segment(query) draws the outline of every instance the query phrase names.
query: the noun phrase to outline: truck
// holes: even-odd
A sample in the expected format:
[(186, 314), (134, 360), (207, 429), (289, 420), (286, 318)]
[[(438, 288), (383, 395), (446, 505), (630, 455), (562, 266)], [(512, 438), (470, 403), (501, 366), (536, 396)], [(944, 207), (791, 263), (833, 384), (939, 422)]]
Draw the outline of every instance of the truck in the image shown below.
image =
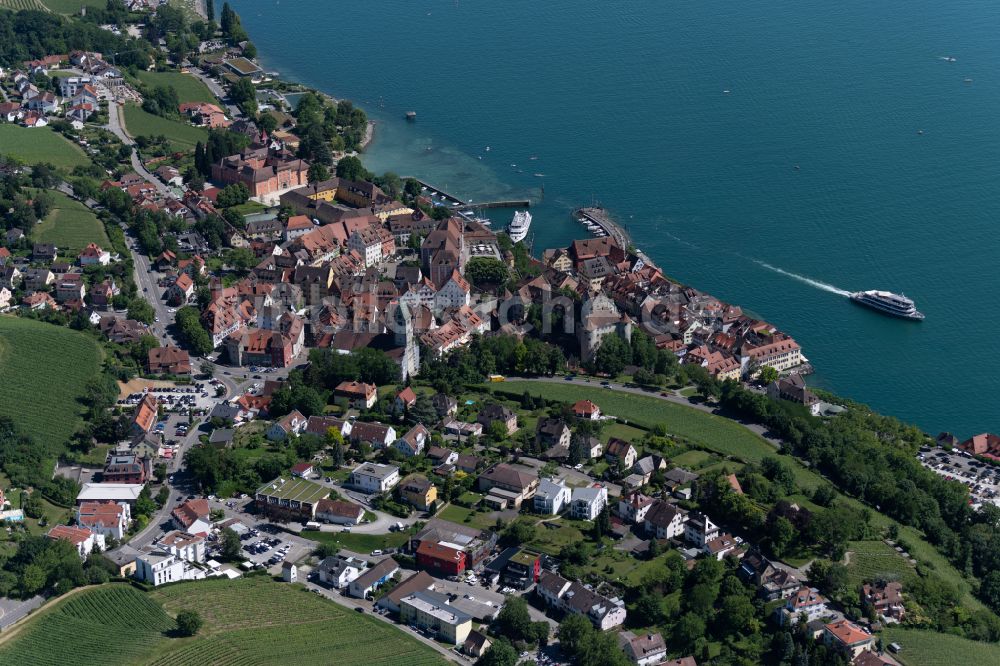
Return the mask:
[(304, 529), (307, 530), (319, 531), (322, 525), (318, 522), (313, 521), (305, 522)]

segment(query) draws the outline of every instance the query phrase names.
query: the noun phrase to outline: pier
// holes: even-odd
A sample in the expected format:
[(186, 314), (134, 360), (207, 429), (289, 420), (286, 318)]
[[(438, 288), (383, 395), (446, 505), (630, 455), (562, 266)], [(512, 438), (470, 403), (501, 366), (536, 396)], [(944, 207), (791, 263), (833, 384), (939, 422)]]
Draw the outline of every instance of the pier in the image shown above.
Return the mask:
[(483, 202), (467, 202), (444, 190), (418, 178), (413, 178), (425, 188), (427, 195), (438, 198), (443, 204), (459, 211), (478, 209), (511, 208), (530, 208), (532, 202), (528, 199), (487, 201)]
[[(605, 209), (598, 207), (582, 207), (574, 211), (573, 216), (579, 221), (588, 222), (600, 228), (604, 235), (613, 238), (621, 248), (626, 249), (632, 244), (630, 237), (626, 230), (613, 220)], [(657, 266), (647, 255), (637, 248), (634, 248), (635, 253), (645, 265)]]
[(623, 228), (613, 221), (605, 209), (594, 207), (583, 207), (574, 211), (574, 217), (580, 220), (588, 222), (600, 228), (604, 234), (614, 239), (617, 244), (624, 249), (628, 247), (631, 243), (630, 238)]

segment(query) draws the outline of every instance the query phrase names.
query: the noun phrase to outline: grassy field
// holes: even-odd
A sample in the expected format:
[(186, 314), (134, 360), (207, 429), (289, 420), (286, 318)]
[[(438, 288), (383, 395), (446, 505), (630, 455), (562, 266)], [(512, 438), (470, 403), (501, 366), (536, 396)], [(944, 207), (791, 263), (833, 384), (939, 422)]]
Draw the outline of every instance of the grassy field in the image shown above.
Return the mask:
[(144, 663), (155, 647), (166, 640), (163, 633), (175, 624), (161, 606), (146, 595), (124, 584), (115, 584), (78, 592), (44, 610), (15, 633), (0, 646), (0, 665), (28, 664), (56, 666), (70, 662), (81, 665)]
[[(233, 581), (219, 579), (174, 585), (146, 594), (121, 583), (76, 592), (48, 608), (3, 638), (0, 644), (0, 666), (27, 664), (43, 666), (71, 663), (82, 665), (127, 664), (220, 664), (275, 663), (308, 664), (348, 663), (425, 665), (446, 663), (438, 654), (401, 631), (371, 617), (358, 614), (307, 592), (303, 587), (280, 584), (265, 576)], [(196, 638), (172, 637), (175, 615), (186, 608), (198, 612), (205, 623)]]
[(34, 229), (33, 238), (39, 242), (50, 242), (56, 244), (62, 257), (71, 256), (64, 249), (80, 251), (90, 242), (95, 242), (104, 248), (108, 248), (110, 244), (102, 222), (88, 208), (59, 191), (49, 191), (55, 200), (52, 212)]
[(88, 165), (90, 161), (82, 150), (48, 127), (36, 128), (28, 128), (6, 123), (0, 125), (0, 153), (14, 156), (27, 163), (48, 162), (57, 167), (70, 169), (79, 165)]
[[(460, 506), (451, 503), (434, 517), (453, 522), (458, 524), (465, 525), (480, 529), (485, 529), (492, 528), (495, 524), (495, 518), (492, 518), (489, 510), (477, 513), (470, 509)], [(466, 522), (468, 516), (470, 520)]]
[(148, 113), (136, 105), (129, 104), (124, 107), (124, 123), (130, 136), (153, 136), (164, 135), (170, 143), (172, 150), (182, 152), (192, 150), (197, 142), (207, 140), (207, 131), (189, 124), (164, 118)]
[(330, 544), (362, 554), (378, 549), (397, 548), (403, 545), (408, 537), (408, 533), (400, 532), (385, 534), (368, 534), (340, 532), (314, 532), (309, 535), (309, 539), (317, 542)]
[(87, 381), (98, 374), (100, 363), (100, 351), (95, 341), (87, 335), (70, 329), (12, 316), (0, 316), (0, 376), (17, 380), (0, 382), (0, 414), (10, 416), (20, 428), (40, 442), (53, 447), (63, 445), (76, 429), (81, 417), (82, 407), (77, 400), (83, 393)]
[(1000, 645), (993, 643), (983, 643), (951, 635), (931, 631), (896, 627), (888, 627), (883, 633), (883, 640), (886, 645), (896, 642), (903, 648), (901, 652), (892, 656), (907, 666), (949, 666), (955, 664), (1000, 664)]
[(160, 72), (138, 71), (137, 76), (142, 83), (151, 86), (161, 86), (165, 85), (174, 88), (181, 103), (188, 102), (204, 102), (217, 104), (218, 101), (208, 88), (200, 80), (193, 76), (174, 71), (168, 72)]
[(751, 462), (757, 462), (775, 453), (775, 449), (763, 439), (731, 420), (695, 409), (649, 396), (639, 395), (587, 386), (526, 381), (506, 381), (496, 389), (519, 395), (526, 390), (533, 395), (540, 395), (549, 400), (557, 400), (572, 403), (587, 397), (599, 405), (603, 413), (618, 417), (646, 428), (663, 425), (670, 434), (689, 440), (724, 455), (729, 455)]
[(356, 613), (315, 595), (300, 587), (277, 583), (266, 577), (232, 580), (211, 580), (166, 587), (151, 594), (172, 616), (184, 609), (196, 610), (206, 623), (198, 636), (188, 639), (175, 639), (159, 643), (155, 655), (144, 663), (163, 665), (273, 663), (306, 664), (363, 663), (377, 665), (404, 664), (419, 665), (445, 663), (439, 655), (405, 634), (369, 616)]

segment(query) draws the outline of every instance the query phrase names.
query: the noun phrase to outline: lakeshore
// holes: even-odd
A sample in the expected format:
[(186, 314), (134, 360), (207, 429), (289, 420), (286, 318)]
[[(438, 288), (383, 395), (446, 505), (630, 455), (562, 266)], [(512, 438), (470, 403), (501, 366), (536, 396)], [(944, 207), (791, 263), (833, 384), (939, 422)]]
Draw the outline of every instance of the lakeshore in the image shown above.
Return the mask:
[[(997, 249), (994, 231), (997, 138), (987, 119), (998, 109), (996, 78), (986, 66), (997, 50), (982, 27), (994, 9), (927, 8), (932, 20), (891, 3), (893, 11), (875, 12), (856, 2), (834, 7), (810, 3), (789, 14), (770, 2), (752, 7), (696, 8), (647, 7), (641, 27), (629, 10), (585, 3), (574, 13), (557, 6), (538, 9), (517, 1), (507, 15), (494, 8), (444, 7), (427, 12), (398, 2), (381, 2), (390, 47), (369, 52), (361, 35), (346, 35), (344, 47), (366, 55), (366, 70), (329, 74), (332, 62), (311, 39), (285, 45), (280, 38), (307, 24), (334, 29), (302, 8), (282, 7), (281, 15), (236, 1), (265, 61), (289, 76), (356, 100), (380, 121), (379, 138), (364, 156), (369, 169), (419, 175), (464, 199), (501, 198), (545, 184), (546, 199), (532, 208), (536, 248), (559, 247), (580, 233), (571, 211), (597, 197), (664, 271), (787, 328), (809, 351), (819, 385), (936, 432), (947, 429), (969, 434), (998, 425), (996, 412), (983, 403), (949, 397), (946, 386), (992, 387), (997, 373), (991, 361), (973, 368), (936, 367), (937, 351), (961, 340), (985, 350), (996, 312), (980, 312), (990, 288), (971, 266), (987, 264)], [(754, 260), (846, 290), (884, 289), (912, 296), (927, 317), (920, 330), (902, 326), (810, 285), (763, 267)], [(393, 64), (415, 58), (432, 63), (443, 81), (461, 82), (461, 95), (414, 88)], [(450, 34), (464, 57), (449, 60), (404, 39), (416, 29), (434, 39)], [(584, 68), (589, 79), (585, 104), (565, 81), (578, 80)], [(650, 58), (656, 64), (639, 80), (626, 65)], [(495, 56), (522, 39), (531, 43), (512, 60)], [(953, 64), (935, 57), (955, 50), (955, 34), (965, 45)], [(655, 25), (676, 25), (667, 44), (657, 39)], [(597, 24), (608, 25), (600, 34), (576, 43), (568, 35), (587, 34)], [(898, 11), (906, 28), (897, 32), (887, 16)], [(928, 280), (926, 270), (949, 273), (948, 281)], [(942, 219), (957, 233), (939, 239)], [(767, 44), (747, 38), (753, 33), (773, 35)], [(872, 72), (863, 84), (857, 82), (859, 66)], [(522, 80), (540, 62), (548, 63), (536, 76)], [(409, 109), (418, 111), (417, 123), (402, 120)], [(929, 388), (912, 377), (935, 377)], [(861, 43), (882, 43), (875, 55)], [(857, 36), (845, 42), (834, 38), (840, 32)], [(528, 28), (513, 17), (532, 15)]]

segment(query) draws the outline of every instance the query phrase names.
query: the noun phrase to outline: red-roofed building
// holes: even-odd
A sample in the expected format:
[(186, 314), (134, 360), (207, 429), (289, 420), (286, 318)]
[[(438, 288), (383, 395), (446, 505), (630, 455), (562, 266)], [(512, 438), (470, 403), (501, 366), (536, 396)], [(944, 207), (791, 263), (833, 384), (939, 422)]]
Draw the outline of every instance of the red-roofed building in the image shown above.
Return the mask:
[(416, 553), (416, 561), (418, 566), (439, 577), (458, 576), (463, 573), (467, 565), (465, 552), (458, 548), (442, 543), (436, 543), (429, 541), (422, 541)]
[(417, 398), (416, 393), (409, 387), (407, 387), (398, 393), (395, 399), (395, 405), (398, 410), (402, 411), (412, 406), (416, 402)]
[(369, 409), (374, 406), (377, 400), (377, 388), (375, 385), (352, 381), (346, 381), (339, 384), (335, 389), (335, 396), (342, 398), (346, 398), (351, 408), (359, 409)]
[(601, 414), (600, 408), (590, 400), (585, 399), (576, 402), (572, 407), (573, 414), (578, 418), (592, 420), (596, 420), (600, 418)]
[(158, 402), (152, 394), (147, 394), (138, 405), (132, 423), (132, 429), (134, 433), (149, 433), (152, 429), (156, 422), (158, 414)]
[(170, 345), (150, 349), (148, 353), (148, 366), (150, 374), (191, 375), (191, 366), (189, 352)]
[(824, 625), (823, 641), (826, 646), (845, 654), (850, 660), (856, 657), (862, 652), (872, 649), (875, 643), (875, 637), (857, 625), (847, 619)]
[(131, 520), (130, 505), (124, 502), (118, 503), (109, 501), (101, 502), (82, 502), (77, 508), (76, 521), (79, 526), (87, 528), (96, 534), (116, 539), (121, 540), (128, 531)]
[(208, 533), (212, 527), (210, 519), (210, 507), (207, 499), (193, 499), (185, 502), (177, 507), (170, 513), (176, 528), (193, 534)]
[(104, 536), (100, 534), (95, 534), (91, 530), (84, 527), (80, 527), (59, 525), (52, 528), (47, 534), (48, 537), (55, 540), (63, 540), (72, 544), (77, 550), (81, 558), (84, 559), (93, 551), (95, 545), (103, 550), (105, 543)]
[(94, 265), (108, 265), (110, 262), (110, 253), (100, 247), (94, 243), (89, 243), (82, 252), (78, 255), (78, 259), (81, 266)]

